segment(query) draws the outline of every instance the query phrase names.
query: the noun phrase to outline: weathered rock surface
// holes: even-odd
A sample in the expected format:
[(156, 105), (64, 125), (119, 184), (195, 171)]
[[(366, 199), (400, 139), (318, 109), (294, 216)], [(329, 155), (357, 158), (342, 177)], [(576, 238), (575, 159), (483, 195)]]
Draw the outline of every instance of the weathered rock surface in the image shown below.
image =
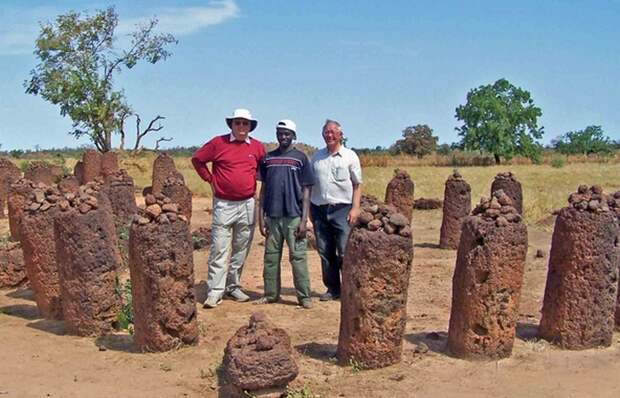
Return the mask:
[(82, 162), (82, 168), (83, 176), (81, 181), (81, 185), (83, 185), (93, 181), (97, 178), (101, 176), (102, 172), (102, 157), (101, 153), (96, 150), (92, 149), (88, 149), (83, 153)]
[(396, 169), (394, 172), (394, 176), (388, 184), (386, 188), (385, 203), (395, 206), (401, 214), (405, 215), (410, 222), (412, 218), (413, 205), (414, 199), (414, 183), (408, 173), (404, 170)]
[(523, 196), (521, 183), (516, 178), (512, 172), (504, 172), (496, 175), (491, 187), (491, 195), (498, 190), (503, 190), (506, 195), (511, 199), (513, 205), (519, 214), (523, 214)]
[(462, 177), (457, 171), (449, 176), (445, 183), (442, 225), (441, 223), (439, 247), (446, 249), (457, 249), (459, 244), (463, 222), (469, 214), (471, 210), (471, 187)]
[(63, 194), (68, 193), (73, 193), (75, 194), (79, 192), (80, 183), (77, 177), (72, 175), (70, 175), (63, 178), (58, 184), (58, 188)]
[(409, 236), (401, 233), (404, 228), (410, 229), (408, 225), (398, 227), (399, 233), (389, 233), (385, 230), (392, 225), (389, 221), (383, 228), (374, 231), (361, 227), (352, 229), (347, 244), (343, 265), (343, 283), (341, 293), (341, 317), (337, 356), (339, 364), (346, 365), (353, 360), (363, 368), (380, 368), (399, 362), (402, 355), (402, 340), (406, 323), (406, 313), (409, 279), (413, 257), (413, 240)]
[[(166, 351), (184, 344), (194, 344), (198, 342), (199, 334), (196, 316), (196, 300), (194, 294), (193, 249), (189, 232), (188, 222), (177, 217), (168, 223), (160, 223), (155, 219), (150, 219), (148, 223), (140, 223), (138, 216), (131, 226), (129, 246), (135, 331), (133, 340), (140, 351)], [(165, 206), (163, 202), (157, 205)]]
[(118, 230), (120, 228), (128, 227), (138, 210), (135, 200), (134, 192), (135, 190), (133, 179), (127, 174), (126, 170), (120, 170), (106, 175), (103, 187), (103, 191), (108, 198), (111, 205), (115, 224)]
[(24, 285), (28, 282), (24, 263), (23, 254), (20, 243), (16, 242), (0, 242), (0, 288), (12, 288)]
[(28, 180), (22, 178), (12, 183), (9, 189), (8, 200), (8, 213), (10, 234), (12, 239), (16, 241), (21, 241), (21, 223), (27, 199), (32, 193), (35, 188), (35, 184)]
[(19, 168), (9, 160), (4, 158), (0, 158), (0, 219), (4, 217), (4, 213), (5, 205), (7, 201), (11, 185), (21, 177), (21, 172)]
[(563, 348), (577, 350), (611, 345), (614, 325), (618, 284), (619, 249), (617, 245), (619, 231), (615, 213), (609, 210), (608, 198), (599, 187), (580, 186), (578, 192), (571, 194), (569, 198), (569, 206), (560, 210), (555, 223), (549, 260), (549, 267), (539, 330), (541, 337)]
[(474, 211), (472, 216), (466, 218), (463, 224), (453, 281), (452, 302), (448, 336), (448, 347), (452, 355), (462, 358), (479, 359), (497, 359), (510, 356), (513, 346), (528, 243), (526, 226), (517, 218), (506, 221), (505, 214), (516, 214), (516, 210), (510, 205), (505, 205), (511, 209), (502, 215), (488, 214), (485, 208), (491, 205), (499, 196), (502, 201), (506, 198), (502, 191), (498, 191), (492, 199), (483, 201)]
[(101, 176), (105, 178), (106, 176), (117, 173), (119, 171), (118, 156), (116, 152), (109, 151), (101, 154)]
[(182, 174), (178, 172), (175, 166), (174, 161), (168, 154), (162, 153), (154, 160), (153, 166), (152, 181), (152, 188), (151, 192), (154, 194), (158, 194), (162, 192), (165, 180), (170, 177), (178, 179), (184, 182)]
[[(608, 197), (608, 205), (615, 214), (618, 222), (620, 225), (620, 191), (616, 191), (614, 194)], [(615, 313), (615, 323), (616, 329), (620, 331), (620, 285), (617, 290), (617, 303)], [(619, 262), (619, 285), (620, 283), (620, 260)]]
[(31, 161), (28, 165), (24, 174), (24, 178), (29, 180), (36, 184), (41, 183), (50, 186), (56, 182), (56, 178), (55, 174), (52, 169), (52, 165), (46, 162), (42, 161)]
[(99, 185), (95, 183), (80, 187), (80, 196), (66, 195), (68, 206), (63, 206), (54, 223), (55, 241), (58, 262), (62, 300), (63, 316), (67, 333), (82, 336), (94, 336), (107, 333), (113, 328), (120, 305), (120, 300), (115, 291), (116, 272), (121, 261), (117, 246), (111, 206), (106, 196), (98, 192)]
[(285, 386), (298, 376), (298, 368), (293, 358), (290, 338), (284, 330), (273, 326), (262, 312), (252, 314), (248, 326), (242, 326), (228, 342), (225, 350), (223, 364), (224, 371), (229, 381), (239, 389), (251, 391)]
[(47, 198), (60, 196), (57, 189), (39, 184), (32, 192), (27, 199), (24, 206), (25, 210), (21, 218), (20, 239), (22, 246), (27, 276), (39, 310), (42, 316), (49, 319), (62, 319), (62, 312), (60, 288), (56, 250), (54, 239), (54, 221), (60, 210), (56, 202), (49, 202)]
[(83, 161), (80, 160), (75, 164), (73, 174), (78, 181), (79, 183), (78, 185), (84, 184), (84, 166)]

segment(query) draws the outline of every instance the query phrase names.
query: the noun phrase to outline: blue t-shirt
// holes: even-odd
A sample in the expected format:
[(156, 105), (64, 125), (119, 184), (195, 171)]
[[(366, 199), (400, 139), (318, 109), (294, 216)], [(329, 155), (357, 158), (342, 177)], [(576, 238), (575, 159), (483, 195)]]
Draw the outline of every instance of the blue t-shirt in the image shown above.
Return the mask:
[(303, 187), (314, 185), (314, 179), (312, 167), (306, 155), (302, 152), (294, 148), (286, 152), (281, 152), (279, 148), (270, 152), (262, 159), (259, 169), (260, 179), (264, 185), (263, 209), (267, 217), (274, 218), (288, 217), (292, 218), (301, 217), (303, 202)]

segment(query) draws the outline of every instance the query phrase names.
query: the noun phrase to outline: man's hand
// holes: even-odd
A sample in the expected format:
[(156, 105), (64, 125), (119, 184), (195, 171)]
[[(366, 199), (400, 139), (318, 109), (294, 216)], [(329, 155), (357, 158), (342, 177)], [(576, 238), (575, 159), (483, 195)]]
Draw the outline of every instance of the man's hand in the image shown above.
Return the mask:
[(300, 223), (296, 231), (296, 233), (295, 235), (297, 239), (306, 239), (307, 229), (306, 223)]
[(360, 209), (356, 207), (352, 207), (347, 217), (348, 224), (352, 226), (356, 224), (357, 222), (358, 217), (360, 213)]

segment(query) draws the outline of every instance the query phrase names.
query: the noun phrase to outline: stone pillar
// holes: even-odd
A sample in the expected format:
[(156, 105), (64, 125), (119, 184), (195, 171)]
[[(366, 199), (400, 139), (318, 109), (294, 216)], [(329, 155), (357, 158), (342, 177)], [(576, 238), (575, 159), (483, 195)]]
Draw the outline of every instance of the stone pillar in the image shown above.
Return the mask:
[(394, 172), (394, 176), (387, 186), (385, 197), (385, 203), (392, 205), (397, 208), (400, 213), (406, 216), (411, 223), (414, 198), (414, 183), (407, 172), (403, 170), (397, 169)]
[(471, 187), (456, 170), (448, 178), (445, 183), (443, 207), (443, 215), (440, 233), (440, 239), (439, 246), (444, 249), (457, 249), (459, 244), (463, 221), (469, 214), (471, 210)]
[(64, 194), (68, 193), (72, 193), (77, 194), (79, 191), (80, 183), (77, 177), (73, 176), (74, 175), (69, 175), (64, 178), (58, 183), (58, 187), (60, 191)]
[(523, 214), (523, 197), (521, 183), (517, 180), (512, 172), (506, 172), (497, 174), (492, 184), (491, 189), (491, 196), (496, 191), (501, 189), (512, 201), (513, 206), (519, 214)]
[(127, 174), (126, 170), (120, 170), (106, 176), (103, 190), (110, 201), (115, 221), (117, 228), (124, 226), (128, 226), (138, 210), (135, 199), (134, 192), (134, 180)]
[(172, 202), (178, 204), (179, 208), (179, 213), (184, 215), (187, 219), (191, 221), (192, 211), (192, 191), (185, 185), (183, 180), (175, 177), (168, 177), (164, 182), (161, 193), (170, 198)]
[[(35, 188), (35, 186), (31, 181), (21, 178), (10, 186), (8, 198), (8, 213), (10, 234), (12, 239), (19, 242), (21, 239), (21, 220), (23, 216), (25, 204), (28, 198)], [(41, 187), (45, 190), (45, 185)]]
[[(608, 199), (608, 203), (609, 207), (613, 210), (616, 216), (617, 220), (620, 226), (620, 190), (611, 195)], [(617, 290), (617, 301), (615, 313), (615, 322), (616, 330), (620, 331), (620, 284)], [(620, 260), (619, 262), (619, 285), (620, 283)]]
[(413, 242), (408, 220), (404, 215), (392, 211), (392, 206), (379, 205), (375, 214), (368, 211), (371, 206), (366, 206), (360, 215), (358, 225), (351, 231), (347, 244), (342, 269), (341, 312), (340, 329), (337, 353), (338, 362), (342, 365), (348, 365), (353, 361), (361, 367), (367, 369), (385, 367), (400, 361), (402, 353), (402, 340), (406, 323), (407, 299), (409, 279), (413, 257)]
[(78, 186), (79, 185), (85, 184), (84, 177), (84, 165), (82, 161), (78, 161), (74, 167), (74, 171), (73, 173), (75, 177), (78, 181), (79, 182)]
[(116, 152), (109, 151), (101, 154), (101, 176), (105, 177), (106, 176), (115, 173), (119, 171), (118, 156)]
[(17, 166), (7, 159), (0, 158), (0, 219), (4, 218), (4, 213), (5, 205), (7, 201), (11, 185), (21, 177), (21, 171)]
[(29, 163), (23, 177), (29, 180), (36, 184), (41, 183), (51, 187), (55, 182), (55, 177), (52, 171), (51, 165), (49, 163), (42, 161), (34, 161)]
[(130, 229), (129, 253), (132, 288), (132, 302), (134, 310), (134, 342), (140, 351), (166, 351), (184, 344), (194, 344), (198, 342), (199, 336), (196, 314), (196, 301), (194, 293), (193, 249), (187, 220), (180, 219), (176, 211), (178, 206), (158, 201), (133, 222)]
[(39, 311), (43, 317), (50, 319), (62, 319), (62, 310), (56, 250), (54, 242), (54, 220), (57, 216), (59, 207), (62, 199), (54, 187), (42, 188), (40, 184), (29, 196), (25, 204), (25, 210), (21, 219), (21, 227), (20, 234), (27, 276), (30, 282)]
[(184, 181), (183, 177), (177, 170), (175, 166), (174, 161), (170, 156), (164, 153), (160, 153), (154, 161), (153, 167), (152, 182), (152, 193), (157, 194), (161, 193), (163, 188), (164, 182), (168, 177), (173, 177), (178, 178)]
[(23, 254), (20, 243), (16, 242), (0, 242), (0, 288), (13, 288), (18, 287), (27, 283), (27, 277), (23, 258)]
[(67, 333), (82, 336), (92, 336), (104, 334), (111, 331), (120, 307), (120, 298), (115, 292), (116, 272), (120, 263), (120, 255), (118, 251), (111, 207), (105, 195), (97, 194), (96, 184), (81, 187), (79, 196), (66, 195), (69, 199), (68, 206), (63, 206), (54, 224), (56, 248), (59, 266), (63, 313)]
[(584, 185), (579, 187), (578, 192), (570, 195), (569, 206), (561, 209), (557, 216), (554, 228), (539, 333), (541, 337), (563, 348), (575, 350), (592, 348), (611, 345), (614, 326), (614, 316), (617, 298), (619, 253), (617, 245), (619, 229), (614, 212), (610, 211), (607, 201), (607, 197), (599, 186), (588, 187)]
[(83, 178), (80, 183), (83, 185), (94, 180), (101, 175), (102, 165), (102, 158), (101, 154), (97, 151), (92, 149), (87, 149), (83, 154), (82, 166), (83, 172)]
[(512, 351), (528, 244), (527, 230), (515, 208), (511, 206), (509, 197), (500, 190), (495, 192), (495, 196), (490, 200), (483, 199), (463, 224), (453, 281), (452, 302), (448, 336), (448, 348), (452, 355), (460, 358), (477, 359), (498, 359), (510, 356)]
[(248, 325), (240, 328), (228, 341), (224, 352), (223, 367), (225, 375), (232, 385), (236, 387), (238, 396), (247, 396), (246, 394), (240, 395), (245, 390), (250, 392), (252, 396), (261, 396), (261, 392), (270, 389), (280, 389), (279, 394), (274, 396), (284, 396), (287, 384), (294, 380), (298, 374), (298, 368), (293, 357), (290, 339), (285, 330), (275, 327), (262, 312), (253, 313)]

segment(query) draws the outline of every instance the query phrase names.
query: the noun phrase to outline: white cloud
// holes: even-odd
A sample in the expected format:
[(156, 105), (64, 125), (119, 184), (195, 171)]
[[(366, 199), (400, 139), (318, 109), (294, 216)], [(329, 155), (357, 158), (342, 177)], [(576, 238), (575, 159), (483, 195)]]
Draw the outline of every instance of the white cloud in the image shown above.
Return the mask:
[[(189, 35), (198, 32), (206, 27), (220, 24), (238, 16), (239, 9), (234, 0), (220, 0), (216, 1), (212, 1), (209, 5), (201, 7), (188, 7), (166, 8), (161, 9), (153, 15), (159, 20), (157, 27), (158, 31), (172, 34), (178, 36)], [(153, 17), (151, 15), (142, 17), (124, 20), (119, 23), (118, 33), (129, 33), (135, 31), (136, 25), (145, 24)]]
[[(213, 0), (205, 6), (197, 7), (179, 7), (158, 9), (153, 12), (145, 9), (145, 16), (130, 18), (124, 18), (120, 14), (117, 32), (121, 37), (136, 30), (136, 25), (147, 23), (151, 18), (155, 17), (159, 20), (158, 31), (172, 34), (178, 37), (196, 33), (209, 26), (218, 25), (238, 16), (240, 11), (234, 0)], [(8, 9), (0, 10), (0, 56), (28, 54), (34, 52), (34, 44), (39, 32), (39, 21), (53, 20), (55, 16), (67, 11), (48, 7), (38, 8)]]

